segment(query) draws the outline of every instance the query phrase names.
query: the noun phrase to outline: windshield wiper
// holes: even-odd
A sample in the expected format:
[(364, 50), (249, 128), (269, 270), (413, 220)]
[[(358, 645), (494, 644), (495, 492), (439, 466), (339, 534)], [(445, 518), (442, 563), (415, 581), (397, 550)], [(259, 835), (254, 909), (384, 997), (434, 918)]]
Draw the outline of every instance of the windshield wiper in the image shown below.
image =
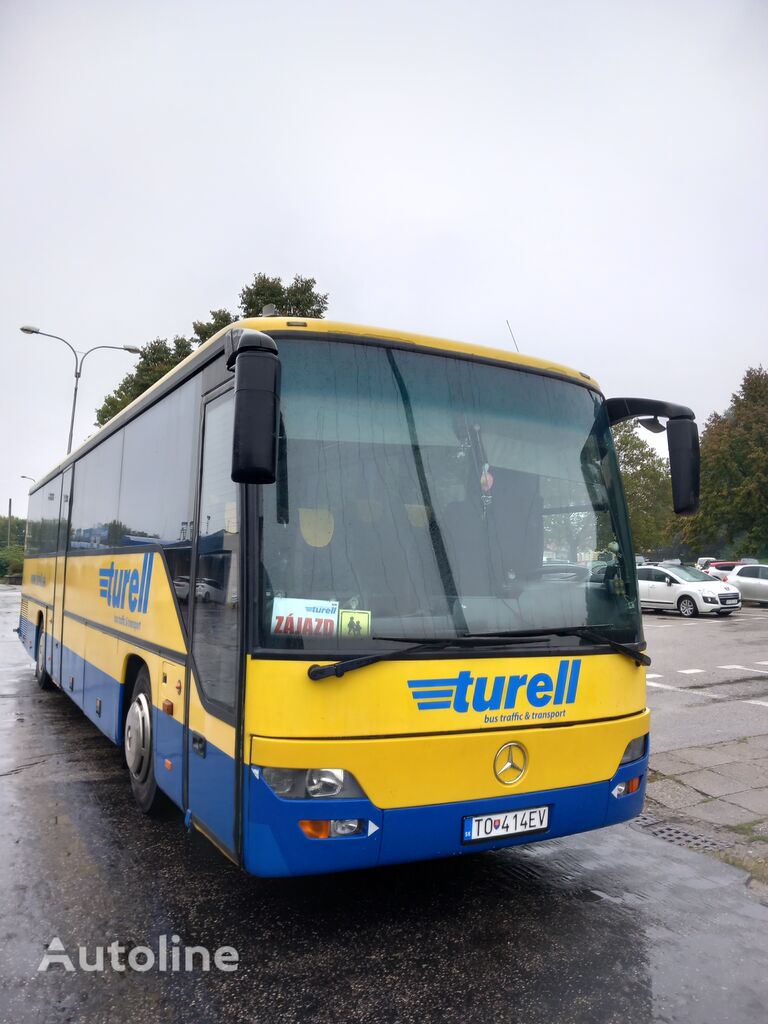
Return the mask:
[[(400, 656), (430, 650), (440, 650), (452, 647), (489, 648), (520, 643), (534, 643), (540, 639), (553, 636), (579, 636), (607, 646), (633, 660), (638, 665), (650, 666), (652, 660), (647, 655), (612, 639), (602, 632), (603, 627), (574, 626), (560, 629), (550, 629), (516, 632), (512, 631), (484, 634), (468, 634), (446, 639), (436, 639), (415, 644), (405, 648), (358, 657), (324, 666), (314, 664), (307, 669), (309, 678), (316, 680), (332, 677), (340, 677), (350, 671)], [(406, 642), (404, 638), (389, 636), (374, 637), (370, 639)]]
[[(637, 666), (643, 665), (647, 667), (653, 664), (650, 657), (628, 645), (616, 641), (606, 635), (603, 630), (611, 627), (599, 626), (595, 627), (585, 626), (574, 626), (564, 628), (536, 631), (536, 635), (551, 636), (579, 636), (607, 646), (619, 653), (634, 660)], [(527, 633), (528, 637), (535, 634)]]
[(519, 640), (544, 638), (552, 636), (564, 637), (571, 636), (577, 636), (592, 640), (597, 643), (605, 645), (635, 661), (638, 666), (643, 665), (648, 666), (652, 664), (650, 657), (630, 646), (614, 640), (602, 631), (611, 627), (606, 625), (596, 626), (577, 626), (516, 632), (511, 631), (492, 634), (475, 634), (480, 638), (487, 636), (497, 639), (512, 638)]

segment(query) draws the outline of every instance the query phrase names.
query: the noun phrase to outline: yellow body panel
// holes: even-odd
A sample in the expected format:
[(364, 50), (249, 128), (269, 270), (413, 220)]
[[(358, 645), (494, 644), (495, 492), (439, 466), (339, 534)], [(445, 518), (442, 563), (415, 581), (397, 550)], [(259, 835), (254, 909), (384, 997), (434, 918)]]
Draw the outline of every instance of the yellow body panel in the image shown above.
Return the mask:
[[(528, 727), (547, 722), (559, 725), (621, 717), (645, 709), (645, 671), (623, 655), (612, 654), (577, 658), (569, 657), (473, 658), (409, 661), (383, 661), (342, 676), (313, 681), (306, 674), (311, 662), (248, 659), (244, 734), (266, 737), (310, 738), (396, 735)], [(527, 676), (528, 681), (543, 673), (556, 682), (562, 660), (581, 662), (573, 702), (537, 706), (529, 700), (528, 685), (517, 686), (513, 707), (504, 707), (510, 683), (505, 683), (500, 708), (475, 711), (471, 705), (462, 713), (453, 708), (420, 710), (409, 682), (417, 680), (437, 684), (468, 671), (474, 679), (485, 678), (484, 695), (492, 697), (495, 678)]]
[(22, 598), (41, 604), (52, 605), (54, 600), (54, 592), (56, 565), (56, 555), (40, 557), (25, 557), (23, 566), (22, 589)]
[(171, 589), (161, 556), (155, 551), (145, 610), (139, 608), (131, 610), (129, 592), (122, 593), (117, 605), (111, 605), (101, 592), (100, 571), (133, 572), (142, 573), (144, 553), (128, 551), (117, 554), (100, 554), (84, 556), (70, 555), (68, 559), (65, 602), (67, 611), (83, 617), (90, 622), (134, 636), (143, 642), (163, 647), (183, 655), (185, 645)]
[[(166, 697), (174, 701), (174, 719), (183, 724), (184, 708), (183, 678), (186, 646), (173, 598), (172, 587), (159, 552), (155, 552), (152, 572), (146, 595), (146, 610), (130, 611), (128, 587), (123, 598), (124, 607), (111, 607), (101, 593), (99, 569), (114, 569), (141, 572), (144, 555), (138, 551), (118, 554), (73, 554), (68, 557), (62, 640), (64, 647), (120, 683), (124, 683), (129, 658), (136, 655), (145, 662), (150, 674), (153, 701), (159, 708)], [(53, 604), (56, 557), (25, 559), (23, 597), (28, 602), (26, 617), (32, 621), (37, 617), (38, 602)], [(182, 694), (161, 685), (165, 666), (172, 666), (173, 682), (180, 678), (182, 682)], [(167, 661), (159, 654), (146, 649), (144, 643), (168, 648), (179, 656), (179, 661)], [(65, 690), (77, 691), (81, 680), (68, 676), (60, 681)], [(41, 607), (49, 633), (54, 612)], [(132, 643), (133, 636), (142, 641), (142, 646)], [(114, 631), (121, 636), (105, 632), (99, 626)], [(55, 614), (59, 618), (63, 611), (56, 607)]]
[[(646, 709), (639, 714), (608, 722), (582, 724), (571, 727), (554, 727), (376, 739), (307, 741), (252, 738), (250, 754), (251, 763), (263, 766), (292, 768), (338, 767), (352, 772), (372, 802), (383, 809), (498, 797), (600, 782), (612, 777), (629, 742), (649, 732), (650, 714)], [(493, 774), (494, 757), (501, 747), (512, 740), (524, 745), (528, 754), (528, 769), (515, 786), (504, 786)]]
[(189, 715), (189, 728), (194, 732), (200, 733), (211, 743), (224, 753), (234, 758), (235, 754), (235, 727), (218, 718), (205, 708), (199, 694), (199, 688), (196, 678), (193, 682), (190, 692)]

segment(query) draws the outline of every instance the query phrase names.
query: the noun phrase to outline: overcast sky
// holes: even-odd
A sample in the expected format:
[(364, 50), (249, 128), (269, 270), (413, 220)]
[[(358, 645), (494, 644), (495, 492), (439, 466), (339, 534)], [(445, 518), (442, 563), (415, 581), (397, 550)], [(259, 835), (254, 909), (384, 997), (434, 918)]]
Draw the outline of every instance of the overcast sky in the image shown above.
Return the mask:
[[(763, 0), (604, 2), (405, 2), (124, 0), (1, 0), (0, 5), (0, 328), (4, 358), (0, 500), (24, 516), (27, 485), (20, 474), (38, 478), (65, 454), (72, 393), (73, 355), (58, 341), (19, 334), (18, 325), (32, 323), (85, 349), (98, 344), (136, 344), (191, 331), (191, 321), (222, 305), (236, 311), (239, 289), (257, 273), (314, 276), (330, 297), (328, 316), (511, 347), (505, 319), (509, 318), (522, 351), (572, 365), (597, 377), (607, 395), (644, 395), (690, 404), (701, 421), (727, 405), (747, 366), (765, 362), (768, 344), (768, 4)], [(106, 351), (88, 356), (80, 390), (74, 444), (93, 432), (94, 410), (134, 364), (130, 354)]]

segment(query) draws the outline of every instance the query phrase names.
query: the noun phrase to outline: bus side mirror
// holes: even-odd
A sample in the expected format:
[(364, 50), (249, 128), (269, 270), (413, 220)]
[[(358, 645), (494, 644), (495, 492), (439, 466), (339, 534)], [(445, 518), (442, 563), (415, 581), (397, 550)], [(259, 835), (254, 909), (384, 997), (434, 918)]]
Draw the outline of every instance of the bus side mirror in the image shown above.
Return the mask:
[(280, 399), (280, 364), (277, 347), (272, 338), (262, 332), (246, 330), (234, 330), (225, 336), (225, 352), (228, 369), (234, 369), (235, 377), (234, 400), (234, 427), (231, 477), (234, 482), (264, 484), (274, 483), (276, 478)]
[(667, 424), (667, 435), (674, 513), (681, 515), (693, 515), (698, 511), (699, 505), (700, 475), (700, 450), (697, 424), (692, 419), (670, 419)]
[(652, 417), (651, 420), (638, 420), (642, 425), (654, 432), (665, 429), (658, 421), (659, 416), (669, 418), (666, 426), (674, 513), (681, 515), (693, 515), (699, 510), (700, 454), (698, 431), (692, 410), (686, 407), (658, 400), (629, 397), (609, 398), (605, 403), (610, 425), (640, 417)]

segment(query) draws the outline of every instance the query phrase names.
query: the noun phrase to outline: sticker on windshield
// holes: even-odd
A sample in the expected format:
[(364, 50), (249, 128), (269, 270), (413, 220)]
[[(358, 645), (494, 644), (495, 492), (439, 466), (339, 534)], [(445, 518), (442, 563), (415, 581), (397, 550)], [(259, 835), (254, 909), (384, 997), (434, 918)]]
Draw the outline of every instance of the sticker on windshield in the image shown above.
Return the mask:
[(335, 637), (337, 632), (339, 609), (338, 602), (296, 598), (275, 598), (273, 604), (271, 631), (273, 635), (309, 635)]
[(370, 637), (371, 633), (371, 612), (366, 610), (350, 610), (342, 609), (339, 614), (339, 628), (340, 636), (346, 639), (351, 639), (363, 637)]

